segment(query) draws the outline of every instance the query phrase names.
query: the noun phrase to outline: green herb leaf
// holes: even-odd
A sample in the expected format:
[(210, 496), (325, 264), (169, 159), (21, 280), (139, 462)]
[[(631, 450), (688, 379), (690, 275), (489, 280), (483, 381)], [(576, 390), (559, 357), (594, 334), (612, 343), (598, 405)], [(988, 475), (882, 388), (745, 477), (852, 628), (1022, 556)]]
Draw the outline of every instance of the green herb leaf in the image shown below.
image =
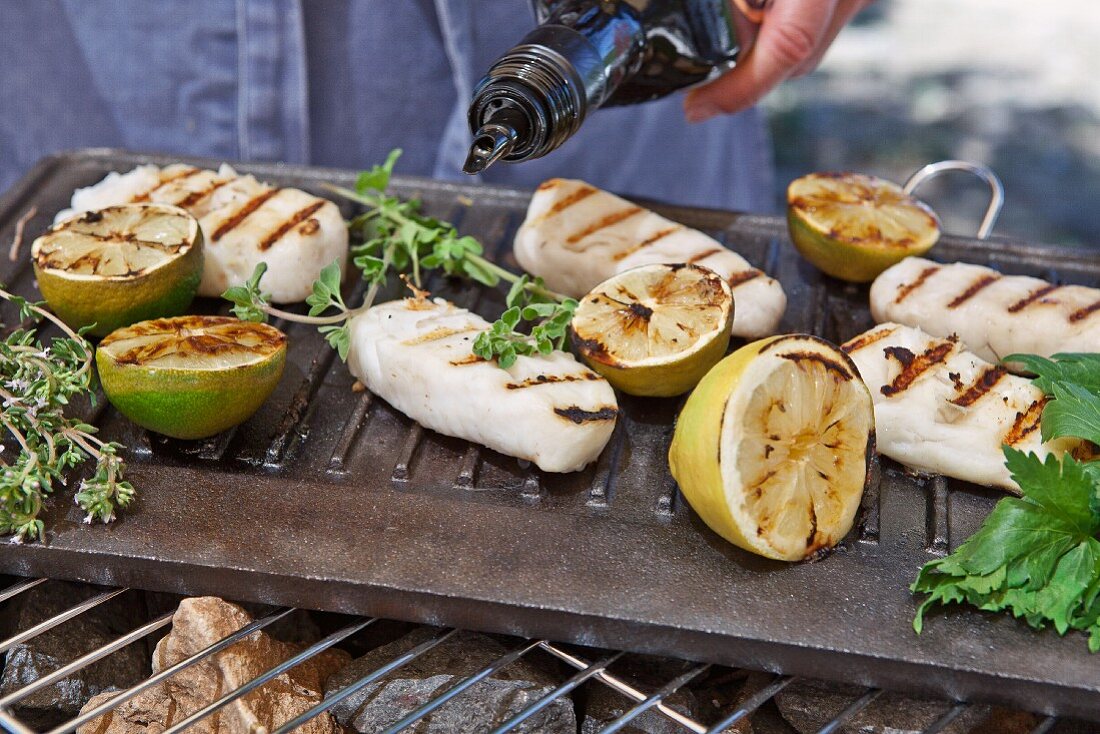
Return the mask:
[(251, 276), (244, 286), (237, 286), (229, 288), (222, 294), (222, 298), (235, 304), (232, 311), (236, 317), (242, 320), (256, 322), (266, 322), (267, 309), (270, 305), (270, 295), (261, 293), (259, 286), (261, 280), (267, 269), (267, 264), (262, 262), (257, 264)]
[(1095, 537), (1100, 528), (1100, 516), (1095, 511), (1099, 488), (1095, 472), (1067, 455), (1061, 459), (1049, 455), (1046, 460), (1005, 447), (1006, 462), (1024, 497), (1002, 499), (976, 533), (951, 555), (925, 565), (910, 589), (928, 595), (914, 618), (914, 628), (920, 633), (926, 612), (935, 605), (966, 603), (987, 611), (1008, 611), (1037, 629), (1051, 624), (1062, 635), (1071, 628), (1090, 632), (1090, 650), (1100, 645), (1100, 604), (1095, 603), (1100, 586), (1100, 544)]
[(1070, 383), (1078, 385), (1095, 394), (1100, 394), (1100, 354), (1061, 353), (1049, 358), (1032, 355), (1013, 354), (1003, 359), (1003, 363), (1018, 363), (1036, 375), (1034, 382), (1045, 394), (1052, 395), (1054, 383)]
[(388, 155), (385, 162), (381, 166), (377, 165), (368, 170), (360, 173), (356, 181), (356, 190), (361, 194), (373, 191), (381, 193), (388, 187), (394, 166), (396, 162), (402, 153), (402, 149), (394, 149)]

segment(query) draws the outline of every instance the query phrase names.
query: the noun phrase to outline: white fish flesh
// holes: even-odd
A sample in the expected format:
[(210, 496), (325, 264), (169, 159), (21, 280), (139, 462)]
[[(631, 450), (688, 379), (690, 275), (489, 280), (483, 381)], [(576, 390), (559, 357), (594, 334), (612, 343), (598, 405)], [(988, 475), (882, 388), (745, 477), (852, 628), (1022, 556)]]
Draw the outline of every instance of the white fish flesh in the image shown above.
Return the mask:
[(348, 253), (348, 232), (338, 207), (332, 202), (293, 188), (281, 188), (260, 182), (251, 175), (239, 175), (226, 164), (217, 171), (205, 170), (179, 163), (160, 168), (152, 165), (140, 166), (125, 174), (112, 173), (95, 185), (74, 191), (70, 209), (58, 214), (57, 221), (79, 212), (127, 203), (148, 201), (180, 206), (198, 218), (204, 235), (204, 268), (199, 295), (217, 297), (229, 287), (244, 284), (260, 261), (269, 265), (261, 286), (277, 304), (303, 301), (312, 291), (312, 284), (324, 267), (336, 261), (345, 267)]
[(984, 360), (995, 361), (1014, 353), (1048, 356), (1061, 352), (1100, 352), (1100, 290), (1081, 286), (1056, 285), (1034, 277), (1002, 275), (991, 268), (965, 263), (945, 265), (921, 258), (907, 258), (883, 272), (874, 282), (870, 290), (871, 312), (877, 322), (894, 322), (917, 327), (936, 337), (957, 335), (966, 347)]
[(352, 319), (349, 369), (368, 389), (423, 426), (437, 432), (484, 445), (503, 454), (527, 460), (548, 472), (578, 472), (598, 457), (612, 434), (619, 411), (614, 393), (605, 379), (576, 361), (571, 354), (556, 351), (544, 356), (521, 356), (508, 370), (471, 354), (472, 342), (491, 325), (479, 316), (441, 299), (430, 300), (404, 299), (381, 304)]
[(956, 338), (936, 338), (917, 328), (886, 322), (854, 338), (841, 347), (856, 364), (874, 399), (878, 451), (912, 469), (1019, 492), (1005, 465), (1002, 444), (1044, 457), (1052, 452), (1060, 454), (1075, 447), (1079, 442), (1065, 438), (1043, 444), (1040, 434), (1040, 419), (1047, 397), (1029, 381), (964, 350)]
[(650, 263), (692, 263), (709, 268), (727, 280), (733, 290), (735, 305), (732, 334), (751, 339), (775, 333), (786, 307), (786, 297), (780, 284), (708, 235), (672, 221), (624, 199), (578, 180), (552, 179), (543, 183), (532, 197), (526, 217), (515, 238), (514, 251), (518, 264), (533, 275), (542, 277), (550, 289), (575, 297), (583, 296), (600, 283), (625, 270)]

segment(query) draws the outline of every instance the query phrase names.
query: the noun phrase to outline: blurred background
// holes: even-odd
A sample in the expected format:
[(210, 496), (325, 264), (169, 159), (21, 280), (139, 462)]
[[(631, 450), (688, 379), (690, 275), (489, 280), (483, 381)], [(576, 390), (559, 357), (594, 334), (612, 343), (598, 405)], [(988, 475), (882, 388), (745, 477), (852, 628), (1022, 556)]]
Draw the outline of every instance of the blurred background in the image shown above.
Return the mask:
[[(1006, 186), (1007, 202), (996, 232), (1007, 236), (1100, 248), (1100, 86), (1093, 75), (1100, 66), (1100, 15), (1094, 0), (1062, 0), (1056, 3), (1015, 0), (879, 0), (842, 33), (815, 74), (783, 84), (766, 102), (775, 143), (777, 202), (783, 201), (785, 183), (811, 170), (848, 169), (877, 174), (900, 182), (928, 161), (958, 157), (986, 163), (998, 173)], [(964, 174), (954, 174), (942, 184), (931, 183), (919, 193), (942, 214), (948, 232), (973, 234), (989, 196), (983, 183)]]

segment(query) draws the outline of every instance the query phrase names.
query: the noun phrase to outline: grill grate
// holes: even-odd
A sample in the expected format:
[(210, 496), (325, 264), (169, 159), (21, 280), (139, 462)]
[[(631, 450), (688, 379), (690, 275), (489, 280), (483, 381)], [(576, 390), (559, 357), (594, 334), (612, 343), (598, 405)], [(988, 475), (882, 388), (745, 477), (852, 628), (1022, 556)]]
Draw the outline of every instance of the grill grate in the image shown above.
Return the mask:
[[(747, 719), (797, 678), (778, 675), (749, 698), (715, 722), (699, 722), (662, 702), (710, 670), (710, 664), (696, 664), (648, 694), (609, 669), (624, 653), (597, 650), (594, 661), (557, 643), (544, 640), (517, 640), (507, 652), (475, 673), (458, 681), (394, 722), (384, 722), (386, 734), (404, 731), (448, 702), (461, 700), (461, 695), (482, 680), (538, 649), (574, 668), (576, 672), (494, 731), (502, 734), (511, 731), (555, 701), (566, 696), (587, 680), (597, 681), (631, 701), (631, 707), (599, 731), (607, 734), (620, 731), (648, 710), (654, 710), (686, 732), (718, 734)], [(169, 626), (173, 617), (169, 612), (138, 626), (105, 645), (62, 665), (55, 671), (0, 698), (0, 728), (15, 734), (37, 734), (13, 715), (11, 707), (40, 689), (54, 684), (129, 645)], [(117, 696), (42, 734), (67, 734), (189, 667), (218, 654), (252, 634), (290, 615), (295, 609), (285, 608), (272, 611), (193, 655), (120, 692)], [(349, 640), (379, 620), (375, 618), (348, 618), (336, 631), (267, 670), (238, 688), (231, 690), (166, 730), (163, 734), (177, 734), (217, 712), (285, 672), (335, 645)], [(458, 633), (457, 628), (445, 629), (336, 692), (296, 718), (281, 724), (272, 734), (289, 732), (370, 684), (381, 679)], [(102, 592), (0, 643), (0, 652), (31, 639), (129, 590), (115, 589)], [(819, 730), (821, 734), (831, 734), (863, 711), (884, 692), (880, 689), (869, 687)], [(968, 704), (956, 703), (921, 732), (928, 734), (938, 733), (968, 710)], [(18, 582), (0, 592), (1, 604), (48, 581), (36, 579)], [(1048, 716), (1033, 727), (1032, 734), (1051, 732), (1058, 720)]]
[[(283, 383), (254, 419), (209, 441), (186, 443), (149, 436), (123, 419), (102, 398), (82, 415), (125, 446), (142, 500), (112, 528), (82, 529), (78, 510), (63, 496), (50, 503), (46, 523), (53, 531), (48, 543), (8, 547), (0, 558), (0, 572), (192, 594), (231, 593), (249, 601), (424, 622), (798, 674), (976, 701), (990, 701), (1077, 716), (1100, 717), (1100, 695), (1094, 664), (1081, 642), (1030, 632), (1015, 622), (962, 611), (939, 619), (918, 639), (910, 627), (915, 602), (905, 590), (920, 563), (949, 550), (976, 528), (999, 494), (957, 482), (910, 477), (886, 460), (867, 495), (858, 532), (824, 564), (781, 566), (741, 554), (709, 533), (688, 510), (668, 471), (665, 453), (679, 402), (621, 399), (622, 419), (599, 462), (574, 476), (547, 476), (483, 448), (425, 431), (368, 392), (352, 393), (352, 380), (313, 328), (283, 324), (292, 339)], [(794, 256), (777, 219), (663, 207), (667, 215), (717, 235), (784, 284), (790, 303), (782, 328), (842, 340), (871, 325), (864, 289), (825, 280)], [(524, 192), (405, 179), (395, 182), (402, 196), (421, 195), (430, 214), (450, 219), (485, 243), (493, 259), (515, 268), (507, 248), (528, 200)], [(34, 204), (40, 213), (30, 231), (44, 227), (51, 213), (65, 206), (74, 187), (95, 182), (107, 172), (167, 158), (91, 150), (47, 160), (0, 200), (0, 241), (9, 236), (17, 215)], [(936, 257), (987, 263), (1003, 270), (1092, 285), (1100, 281), (1100, 262), (1066, 250), (945, 237)], [(350, 173), (257, 164), (241, 167), (266, 179), (316, 190), (320, 181), (350, 182)], [(501, 293), (463, 288), (437, 278), (428, 284), (437, 294), (491, 316), (501, 310)], [(0, 278), (22, 296), (37, 297), (27, 260), (0, 266)], [(648, 700), (613, 684), (603, 670), (591, 675), (642, 705)], [(776, 689), (750, 707), (757, 708), (791, 680), (779, 678)], [(597, 658), (579, 659), (570, 666), (583, 671)]]

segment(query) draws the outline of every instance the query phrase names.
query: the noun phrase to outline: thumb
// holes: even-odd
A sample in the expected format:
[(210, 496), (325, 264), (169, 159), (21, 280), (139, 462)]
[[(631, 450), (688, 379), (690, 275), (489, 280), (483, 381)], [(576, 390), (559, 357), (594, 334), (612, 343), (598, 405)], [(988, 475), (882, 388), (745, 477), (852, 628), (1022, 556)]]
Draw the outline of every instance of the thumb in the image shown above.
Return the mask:
[(733, 69), (715, 81), (689, 92), (684, 103), (686, 116), (689, 122), (701, 122), (719, 114), (737, 112), (753, 105), (776, 85), (793, 75), (796, 69), (813, 56), (825, 37), (836, 8), (837, 0), (780, 0), (768, 9), (755, 44), (742, 61)]

